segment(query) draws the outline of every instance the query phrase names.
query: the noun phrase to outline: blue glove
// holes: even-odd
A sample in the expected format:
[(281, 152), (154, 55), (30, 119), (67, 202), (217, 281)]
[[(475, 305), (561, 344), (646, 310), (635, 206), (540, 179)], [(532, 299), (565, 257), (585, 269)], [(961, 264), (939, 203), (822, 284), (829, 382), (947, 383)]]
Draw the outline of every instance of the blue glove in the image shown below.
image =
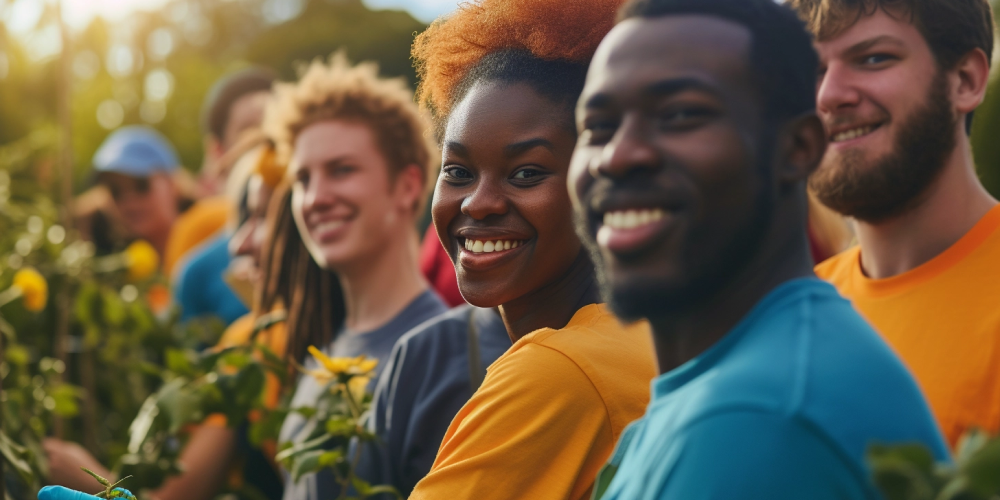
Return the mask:
[(39, 492), (37, 496), (38, 500), (99, 500), (96, 496), (79, 491), (66, 488), (62, 486), (44, 486)]

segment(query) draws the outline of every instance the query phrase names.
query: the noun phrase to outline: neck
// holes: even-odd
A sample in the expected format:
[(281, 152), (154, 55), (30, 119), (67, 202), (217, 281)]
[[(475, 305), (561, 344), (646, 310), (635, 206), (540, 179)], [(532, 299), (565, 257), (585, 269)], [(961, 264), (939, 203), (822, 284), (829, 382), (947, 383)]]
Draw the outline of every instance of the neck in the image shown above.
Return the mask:
[(517, 299), (500, 306), (500, 312), (512, 342), (516, 342), (529, 333), (544, 328), (559, 329), (565, 327), (576, 312), (585, 305), (600, 303), (600, 293), (596, 282), (593, 265), (587, 256), (582, 248), (567, 272), (558, 279)]
[(812, 261), (808, 248), (808, 242), (803, 222), (798, 223), (801, 227), (794, 231), (783, 231), (787, 236), (782, 237), (781, 231), (770, 231), (764, 238), (765, 246), (717, 291), (706, 295), (707, 299), (663, 316), (650, 320), (654, 335), (654, 342), (661, 374), (669, 372), (699, 355), (724, 337), (762, 299), (776, 287), (792, 279), (812, 276)]
[(345, 323), (346, 329), (353, 332), (368, 332), (385, 325), (429, 287), (419, 270), (417, 260), (419, 246), (416, 231), (410, 230), (405, 238), (392, 238), (382, 251), (359, 262), (353, 262), (342, 270), (337, 271), (344, 294), (346, 314)]
[(938, 178), (915, 208), (890, 220), (874, 224), (856, 221), (857, 234), (861, 249), (861, 263), (864, 273), (870, 278), (881, 279), (903, 274), (929, 261), (949, 248), (965, 235), (997, 202), (985, 189), (976, 176), (971, 148), (963, 130), (959, 132), (962, 136)]

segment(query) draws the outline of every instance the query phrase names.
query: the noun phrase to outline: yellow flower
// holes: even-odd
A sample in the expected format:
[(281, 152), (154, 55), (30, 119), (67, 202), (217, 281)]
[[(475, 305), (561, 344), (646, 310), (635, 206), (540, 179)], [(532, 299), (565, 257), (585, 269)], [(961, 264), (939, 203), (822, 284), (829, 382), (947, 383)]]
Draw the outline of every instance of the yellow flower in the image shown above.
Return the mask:
[(308, 349), (313, 356), (331, 376), (347, 375), (358, 376), (363, 376), (367, 375), (374, 370), (378, 363), (378, 359), (367, 359), (364, 355), (354, 358), (330, 358), (314, 346), (309, 346)]
[(48, 287), (47, 282), (43, 276), (35, 270), (30, 268), (26, 268), (17, 272), (13, 279), (13, 285), (19, 289), (24, 300), (24, 307), (30, 311), (38, 312), (44, 309), (46, 305), (48, 297)]
[(136, 240), (125, 249), (123, 253), (128, 271), (129, 279), (133, 281), (140, 281), (147, 278), (152, 275), (158, 270), (160, 261), (159, 255), (153, 246), (145, 240)]
[(350, 379), (347, 384), (347, 388), (350, 395), (357, 401), (361, 401), (364, 397), (367, 391), (367, 387), (371, 379), (369, 376), (357, 376)]

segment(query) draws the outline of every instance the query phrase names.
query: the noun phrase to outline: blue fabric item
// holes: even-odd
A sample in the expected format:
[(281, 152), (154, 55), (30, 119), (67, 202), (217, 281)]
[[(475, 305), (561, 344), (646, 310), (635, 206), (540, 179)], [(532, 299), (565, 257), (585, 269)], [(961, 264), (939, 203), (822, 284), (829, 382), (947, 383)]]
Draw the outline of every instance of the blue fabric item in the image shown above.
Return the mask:
[(97, 496), (60, 486), (45, 486), (38, 492), (37, 496), (38, 500), (98, 500)]
[(118, 129), (107, 137), (95, 154), (92, 161), (95, 169), (99, 172), (113, 172), (136, 177), (147, 177), (155, 173), (177, 171), (180, 163), (174, 148), (166, 138), (154, 129), (144, 126), (126, 126)]
[(468, 333), (470, 312), (478, 329), (478, 343), (483, 377), (487, 367), (508, 350), (512, 343), (501, 317), (494, 311), (466, 305), (454, 309), (413, 329), (397, 342), (379, 381), (375, 395), (369, 427), (379, 436), (381, 443), (367, 446), (357, 467), (357, 474), (371, 484), (387, 484), (393, 486), (406, 498), (421, 479), (429, 473), (451, 421), (473, 394), (470, 372)]
[[(339, 332), (331, 344), (321, 350), (330, 357), (355, 357), (361, 355), (381, 360), (368, 390), (374, 390), (379, 375), (386, 365), (396, 341), (413, 328), (447, 311), (447, 306), (433, 291), (427, 290), (416, 298), (391, 320), (384, 325), (372, 331), (358, 333), (346, 331)], [(294, 483), (286, 470), (284, 500), (327, 500), (337, 497), (338, 488), (335, 477), (328, 468), (318, 473), (306, 475)], [(309, 420), (299, 413), (290, 413), (283, 423), (279, 436), (279, 443), (300, 442), (305, 439), (318, 423), (314, 420)], [(324, 388), (313, 377), (304, 376), (299, 379), (291, 404), (291, 408), (312, 406)], [(304, 362), (305, 368), (311, 370), (320, 368), (317, 361), (310, 356)]]
[(610, 481), (604, 500), (800, 499), (880, 499), (864, 457), (871, 444), (921, 443), (929, 447), (938, 461), (949, 461), (948, 450), (928, 407), (912, 376), (876, 333), (828, 283), (812, 278), (787, 282), (766, 296), (727, 336), (697, 358), (653, 380), (652, 399), (645, 416), (627, 427), (608, 466), (599, 474), (598, 487)]
[(223, 280), (223, 274), (229, 265), (231, 257), (228, 250), (229, 235), (222, 233), (191, 252), (188, 258), (184, 260), (175, 272), (177, 277), (173, 286), (175, 301), (181, 308), (181, 321), (206, 316), (214, 316), (220, 318), (227, 325), (246, 314), (250, 311)]

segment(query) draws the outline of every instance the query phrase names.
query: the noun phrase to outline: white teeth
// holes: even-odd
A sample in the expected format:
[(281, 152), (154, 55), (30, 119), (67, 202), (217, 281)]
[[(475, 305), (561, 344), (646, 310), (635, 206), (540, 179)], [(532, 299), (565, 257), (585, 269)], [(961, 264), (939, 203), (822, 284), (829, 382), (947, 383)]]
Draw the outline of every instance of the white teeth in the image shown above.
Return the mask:
[(871, 126), (865, 126), (841, 132), (832, 137), (833, 142), (840, 142), (853, 139), (870, 133), (877, 127)]
[(330, 221), (321, 223), (315, 226), (313, 230), (320, 233), (338, 229), (340, 227), (345, 223), (341, 220), (336, 221)]
[(621, 210), (605, 213), (603, 219), (603, 224), (614, 229), (632, 229), (656, 222), (662, 219), (665, 215), (665, 210), (658, 208), (652, 209), (637, 209)]
[(488, 241), (465, 239), (464, 248), (473, 253), (489, 253), (512, 249), (520, 246), (521, 242), (516, 240), (496, 240)]

